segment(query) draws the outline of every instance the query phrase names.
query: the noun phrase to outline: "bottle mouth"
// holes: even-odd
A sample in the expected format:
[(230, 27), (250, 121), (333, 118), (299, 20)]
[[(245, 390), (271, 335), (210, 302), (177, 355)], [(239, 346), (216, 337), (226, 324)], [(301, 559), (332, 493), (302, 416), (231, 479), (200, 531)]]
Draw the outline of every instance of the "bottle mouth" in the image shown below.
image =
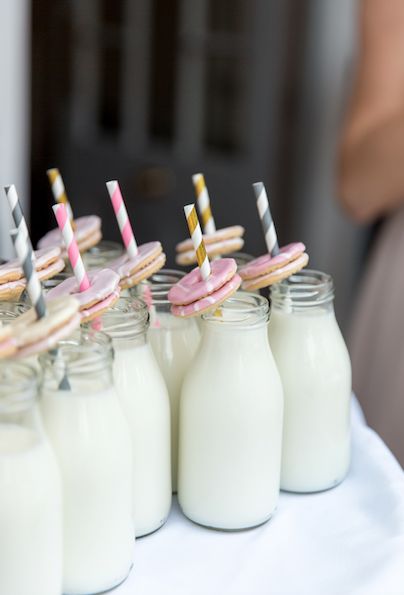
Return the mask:
[(38, 393), (40, 378), (40, 373), (32, 366), (24, 362), (12, 361), (2, 361), (0, 364), (0, 414), (3, 413), (9, 414), (22, 412), (29, 408), (34, 402)]
[(149, 312), (146, 304), (142, 299), (133, 297), (126, 298), (122, 297), (105, 313), (100, 318), (100, 330), (105, 333), (113, 339), (131, 339), (146, 333), (149, 326)]
[(186, 273), (182, 271), (174, 269), (162, 269), (157, 272), (134, 288), (133, 294), (145, 301), (148, 306), (153, 305), (151, 304), (166, 306), (171, 306), (171, 305), (168, 299), (168, 293), (172, 286), (183, 278)]
[(264, 324), (268, 323), (270, 316), (270, 305), (268, 299), (260, 295), (243, 291), (239, 291), (229, 298), (215, 311), (211, 311), (202, 315), (203, 321), (210, 324), (220, 325), (231, 328), (236, 327), (255, 328)]
[(334, 297), (334, 287), (333, 280), (331, 276), (323, 272), (309, 269), (305, 269), (272, 286), (270, 292), (273, 307), (279, 309), (285, 310), (292, 309), (304, 309), (326, 304), (332, 301)]
[(56, 349), (39, 356), (39, 361), (43, 369), (47, 371), (51, 369), (53, 376), (61, 378), (65, 376), (81, 376), (101, 372), (110, 366), (113, 360), (113, 354), (112, 339), (104, 332), (99, 331), (89, 327), (82, 327), (76, 331), (67, 339), (59, 342)]

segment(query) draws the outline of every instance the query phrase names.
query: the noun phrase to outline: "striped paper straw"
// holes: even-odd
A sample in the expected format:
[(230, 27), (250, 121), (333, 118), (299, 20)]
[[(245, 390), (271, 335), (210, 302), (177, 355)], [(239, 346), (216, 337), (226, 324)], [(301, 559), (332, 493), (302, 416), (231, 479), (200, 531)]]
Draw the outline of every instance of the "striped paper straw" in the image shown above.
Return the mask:
[(202, 235), (201, 229), (194, 204), (190, 204), (185, 206), (184, 205), (184, 210), (190, 234), (196, 254), (198, 264), (203, 280), (207, 280), (211, 273), (211, 269)]
[(74, 220), (73, 213), (70, 203), (67, 197), (63, 180), (58, 168), (47, 169), (47, 174), (51, 187), (54, 196), (55, 202), (60, 204), (64, 204), (66, 208), (68, 216), (72, 224)]
[(136, 257), (138, 250), (137, 245), (129, 219), (125, 204), (123, 199), (119, 185), (117, 180), (105, 182), (110, 196), (121, 234), (125, 247), (130, 258)]
[[(35, 258), (31, 241), (28, 231), (26, 223), (18, 197), (15, 185), (5, 186), (5, 191), (10, 207), (16, 229), (11, 230), (10, 233), (19, 260), (27, 282), (27, 291), (36, 313), (38, 319), (45, 317), (47, 312), (45, 300), (40, 281), (35, 266)], [(65, 373), (59, 385), (60, 390), (70, 390), (71, 386)], [(51, 350), (52, 355), (57, 355), (57, 350)]]
[(279, 247), (275, 228), (271, 213), (267, 196), (264, 184), (262, 182), (253, 183), (253, 186), (256, 198), (257, 208), (261, 221), (268, 253), (272, 256), (279, 254)]
[(61, 203), (52, 207), (67, 250), (68, 257), (78, 284), (80, 293), (90, 288), (90, 282), (85, 269), (69, 218), (65, 204)]
[(32, 249), (32, 245), (30, 241), (29, 236), (28, 229), (26, 223), (18, 197), (15, 185), (10, 185), (4, 187), (16, 229), (27, 237)]
[(215, 222), (211, 210), (209, 196), (204, 177), (202, 173), (197, 173), (192, 176), (192, 178), (195, 190), (198, 209), (202, 222), (203, 232), (208, 235), (214, 233), (216, 230)]

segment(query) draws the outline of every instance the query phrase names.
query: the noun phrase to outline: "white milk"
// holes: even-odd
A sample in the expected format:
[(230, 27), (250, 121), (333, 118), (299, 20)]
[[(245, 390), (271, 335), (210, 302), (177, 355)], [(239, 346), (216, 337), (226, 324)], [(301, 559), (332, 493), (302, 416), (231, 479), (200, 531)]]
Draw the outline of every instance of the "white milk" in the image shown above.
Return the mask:
[[(301, 304), (298, 308), (281, 309), (282, 304), (275, 289), (272, 313), (269, 329), (269, 339), (284, 387), (285, 408), (281, 482), (281, 489), (299, 492), (309, 492), (322, 490), (335, 486), (346, 476), (350, 460), (350, 420), (351, 370), (349, 356), (332, 308), (332, 292), (327, 303), (318, 305), (315, 300), (309, 305), (303, 305), (292, 297), (292, 303)], [(301, 274), (297, 278), (307, 279)], [(307, 276), (313, 272), (307, 271)]]
[(178, 431), (178, 419), (179, 401), (183, 379), (197, 351), (200, 339), (200, 333), (196, 319), (178, 319), (168, 312), (160, 312), (155, 313), (157, 320), (152, 318), (152, 323), (148, 335), (152, 348), (166, 383), (170, 400), (171, 422), (171, 448), (172, 470), (172, 483), (173, 491), (177, 490)]
[(184, 514), (193, 521), (209, 527), (232, 530), (256, 526), (269, 519), (277, 506), (280, 477), (283, 402), (281, 382), (272, 356), (267, 337), (268, 303), (264, 298), (245, 293), (228, 300), (221, 309), (223, 318), (208, 314), (203, 322), (203, 335), (199, 350), (184, 380), (180, 408), (180, 434), (178, 499)]
[(47, 442), (35, 431), (18, 425), (0, 423), (0, 593), (6, 595), (60, 595), (62, 586), (62, 522), (60, 478), (55, 459)]
[[(45, 426), (58, 460), (63, 484), (64, 520), (64, 571), (63, 592), (70, 595), (81, 595), (105, 591), (122, 582), (129, 573), (132, 563), (134, 539), (133, 509), (132, 460), (130, 433), (115, 390), (112, 386), (111, 351), (109, 338), (102, 333), (93, 332), (87, 336), (83, 330), (79, 344), (73, 344), (73, 338), (59, 349), (60, 360), (67, 359), (67, 376), (72, 390), (58, 390), (54, 380), (56, 366), (50, 355), (40, 359), (44, 366), (45, 376), (41, 405)], [(107, 341), (108, 352), (104, 348)]]
[(162, 376), (150, 347), (147, 343), (133, 346), (130, 342), (117, 342), (115, 344), (114, 376), (116, 389), (119, 397), (130, 429), (132, 440), (134, 487), (134, 504), (136, 537), (150, 533), (163, 525), (168, 515), (171, 504), (170, 422), (170, 411), (168, 393)]

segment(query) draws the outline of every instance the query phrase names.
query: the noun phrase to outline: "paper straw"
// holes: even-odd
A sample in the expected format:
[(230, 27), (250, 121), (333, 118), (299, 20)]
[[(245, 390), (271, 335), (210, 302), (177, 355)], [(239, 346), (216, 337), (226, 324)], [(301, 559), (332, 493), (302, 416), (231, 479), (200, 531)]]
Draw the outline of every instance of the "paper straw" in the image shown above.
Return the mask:
[(80, 293), (90, 288), (90, 282), (83, 263), (70, 221), (68, 215), (67, 210), (64, 204), (60, 203), (52, 207), (67, 250), (68, 257), (78, 284)]
[[(15, 247), (16, 252), (27, 281), (27, 291), (33, 306), (36, 312), (37, 318), (40, 319), (46, 316), (47, 309), (42, 288), (35, 266), (35, 258), (25, 219), (19, 201), (15, 186), (11, 185), (4, 188), (7, 196), (16, 228), (10, 231), (10, 234)], [(67, 376), (64, 375), (59, 385), (60, 390), (70, 390), (70, 385)], [(52, 350), (51, 353), (57, 356), (57, 350)]]
[(194, 204), (190, 204), (185, 206), (184, 205), (184, 210), (190, 234), (196, 254), (198, 264), (203, 280), (207, 280), (211, 273), (211, 269), (202, 235), (201, 229)]
[(196, 173), (192, 177), (196, 195), (196, 199), (199, 213), (201, 217), (203, 232), (208, 235), (214, 233), (216, 230), (215, 222), (211, 210), (209, 196), (204, 177), (202, 173)]
[(125, 247), (130, 258), (135, 258), (138, 252), (137, 244), (134, 235), (118, 182), (114, 180), (106, 182), (107, 187), (112, 203), (119, 227)]
[(74, 221), (73, 212), (69, 201), (67, 197), (63, 180), (58, 168), (47, 169), (47, 174), (51, 187), (54, 197), (56, 203), (65, 205), (69, 219), (74, 227)]
[(254, 192), (255, 192), (257, 208), (261, 221), (268, 253), (272, 256), (279, 254), (279, 247), (275, 228), (271, 213), (267, 196), (264, 184), (262, 182), (253, 183)]

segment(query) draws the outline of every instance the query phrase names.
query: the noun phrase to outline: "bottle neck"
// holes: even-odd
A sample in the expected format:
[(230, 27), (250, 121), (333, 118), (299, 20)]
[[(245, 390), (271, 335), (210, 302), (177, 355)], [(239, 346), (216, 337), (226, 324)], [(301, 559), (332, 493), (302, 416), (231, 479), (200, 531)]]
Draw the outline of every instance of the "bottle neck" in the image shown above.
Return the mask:
[(270, 315), (270, 308), (268, 300), (262, 296), (246, 292), (238, 292), (227, 300), (216, 310), (202, 315), (203, 325), (204, 329), (213, 330), (214, 332), (251, 331), (259, 329), (265, 329), (268, 323)]
[(39, 360), (43, 371), (43, 390), (53, 392), (62, 392), (67, 395), (71, 394), (90, 395), (110, 388), (112, 384), (113, 347), (111, 338), (105, 333), (86, 327), (75, 332), (66, 340), (59, 342), (57, 349), (40, 356)]
[(36, 417), (34, 413), (36, 407), (40, 376), (35, 368), (25, 363), (14, 361), (2, 361), (0, 364), (0, 424), (13, 424), (33, 428)]
[(134, 346), (147, 343), (147, 333), (149, 326), (149, 313), (146, 305), (142, 299), (128, 297), (130, 298), (120, 298), (105, 314), (100, 317), (99, 323), (100, 329), (111, 338), (115, 349)]
[(333, 312), (334, 288), (332, 276), (318, 271), (305, 269), (283, 281), (272, 286), (270, 292), (273, 312), (280, 311), (284, 313), (325, 312)]

